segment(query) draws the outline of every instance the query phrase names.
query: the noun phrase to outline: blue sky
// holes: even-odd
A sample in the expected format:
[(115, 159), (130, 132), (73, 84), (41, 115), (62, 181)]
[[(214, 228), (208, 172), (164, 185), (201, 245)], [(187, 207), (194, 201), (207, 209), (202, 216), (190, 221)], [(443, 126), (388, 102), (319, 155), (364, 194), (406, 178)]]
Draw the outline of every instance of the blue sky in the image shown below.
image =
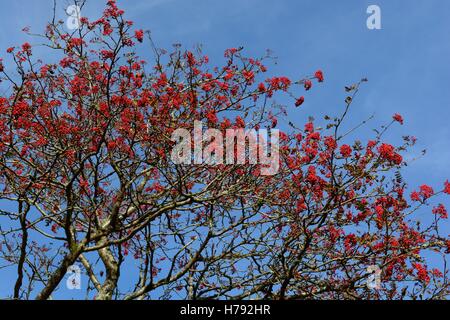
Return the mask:
[[(450, 60), (450, 42), (448, 38), (450, 31), (450, 2), (445, 0), (371, 0), (322, 1), (306, 0), (240, 0), (218, 1), (194, 0), (119, 0), (119, 4), (139, 27), (150, 30), (158, 46), (170, 49), (172, 43), (180, 43), (189, 48), (201, 43), (213, 63), (221, 64), (224, 49), (244, 45), (247, 55), (262, 56), (268, 48), (277, 56), (277, 65), (270, 68), (270, 73), (299, 78), (320, 68), (325, 72), (326, 82), (307, 94), (308, 99), (303, 108), (290, 114), (300, 123), (310, 115), (333, 114), (341, 110), (345, 96), (343, 87), (365, 77), (369, 78), (352, 110), (352, 120), (357, 121), (375, 113), (374, 126), (388, 120), (393, 113), (399, 112), (406, 118), (406, 124), (392, 134), (411, 134), (419, 138), (418, 154), (421, 149), (428, 148), (427, 156), (417, 161), (408, 171), (413, 180), (424, 178), (437, 182), (450, 175), (448, 164), (450, 159), (448, 119), (450, 115)], [(42, 31), (46, 21), (51, 17), (52, 0), (35, 1), (31, 0), (11, 1), (0, 0), (1, 4), (0, 53), (9, 46), (35, 40), (24, 35), (20, 30), (27, 25), (36, 32)], [(382, 30), (370, 30), (366, 28), (367, 6), (375, 4), (381, 8)], [(94, 18), (99, 16), (106, 1), (90, 0), (81, 15)], [(69, 5), (70, 0), (59, 0), (58, 15), (65, 19), (64, 6)]]
[[(375, 114), (375, 119), (368, 125), (374, 127), (390, 120), (392, 114), (399, 112), (405, 117), (405, 126), (397, 127), (390, 133), (391, 137), (408, 134), (416, 136), (419, 140), (417, 148), (410, 154), (410, 158), (419, 155), (421, 150), (427, 148), (427, 154), (404, 171), (412, 187), (425, 182), (440, 188), (445, 179), (450, 178), (449, 120), (450, 116), (450, 18), (450, 0), (349, 0), (341, 1), (293, 0), (229, 0), (225, 1), (199, 0), (119, 0), (119, 6), (125, 9), (129, 18), (135, 21), (135, 26), (150, 30), (158, 46), (168, 48), (174, 43), (180, 43), (189, 48), (201, 43), (213, 63), (221, 64), (224, 48), (244, 46), (248, 55), (262, 56), (266, 49), (271, 49), (278, 58), (277, 65), (270, 68), (270, 74), (285, 75), (296, 79), (320, 69), (324, 71), (326, 82), (307, 93), (307, 101), (301, 108), (290, 113), (290, 117), (300, 124), (310, 115), (338, 114), (344, 106), (345, 93), (343, 87), (365, 77), (370, 80), (363, 87), (351, 111), (351, 121), (357, 121)], [(6, 48), (26, 41), (35, 42), (20, 31), (24, 26), (30, 26), (32, 31), (40, 32), (51, 17), (52, 0), (30, 0), (12, 1), (0, 0), (0, 56), (4, 56)], [(367, 6), (375, 4), (381, 8), (382, 30), (370, 30), (366, 28)], [(106, 1), (90, 0), (81, 15), (91, 18), (99, 17)], [(69, 0), (58, 0), (58, 16), (65, 18), (63, 7), (70, 4)], [(365, 138), (361, 135), (352, 138)]]

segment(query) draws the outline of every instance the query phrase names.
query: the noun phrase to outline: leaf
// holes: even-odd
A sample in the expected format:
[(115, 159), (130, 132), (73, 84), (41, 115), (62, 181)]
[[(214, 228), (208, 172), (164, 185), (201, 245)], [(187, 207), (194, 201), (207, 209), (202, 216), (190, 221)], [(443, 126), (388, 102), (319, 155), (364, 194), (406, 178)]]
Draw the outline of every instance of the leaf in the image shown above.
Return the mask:
[(357, 87), (354, 83), (353, 85), (349, 86), (345, 86), (345, 88), (346, 92), (350, 92), (355, 90)]

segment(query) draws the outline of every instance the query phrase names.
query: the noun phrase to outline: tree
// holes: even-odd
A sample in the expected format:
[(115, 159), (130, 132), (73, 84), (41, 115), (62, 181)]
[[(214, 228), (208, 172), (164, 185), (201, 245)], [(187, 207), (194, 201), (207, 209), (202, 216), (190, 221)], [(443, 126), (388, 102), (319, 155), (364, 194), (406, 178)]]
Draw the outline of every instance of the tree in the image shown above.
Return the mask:
[[(342, 125), (364, 79), (346, 89), (349, 95), (341, 116), (324, 118), (325, 128), (316, 127), (312, 120), (301, 128), (292, 122), (279, 136), (279, 169), (272, 175), (263, 174), (264, 164), (245, 163), (235, 164), (177, 163), (172, 158), (173, 134), (179, 128), (192, 132), (196, 120), (224, 133), (228, 129), (277, 129), (277, 118), (287, 116), (290, 108), (300, 107), (305, 99), (297, 93), (325, 80), (322, 71), (296, 82), (284, 77), (263, 78), (270, 55), (255, 59), (244, 57), (242, 48), (227, 49), (223, 67), (209, 67), (209, 59), (199, 51), (184, 51), (178, 44), (170, 54), (156, 47), (147, 31), (136, 30), (113, 0), (108, 2), (102, 17), (94, 22), (82, 17), (80, 27), (72, 33), (64, 32), (64, 22), (52, 20), (40, 38), (58, 62), (35, 61), (30, 43), (7, 49), (15, 71), (0, 59), (1, 85), (9, 89), (0, 98), (0, 173), (1, 225), (0, 262), (15, 269), (16, 278), (9, 278), (13, 299), (48, 299), (62, 286), (70, 265), (79, 264), (90, 283), (83, 285), (88, 298), (107, 299), (191, 298), (356, 299), (447, 298), (449, 293), (448, 272), (445, 263), (441, 269), (429, 267), (440, 257), (445, 261), (450, 249), (449, 237), (442, 233), (447, 213), (443, 204), (432, 205), (436, 198), (450, 193), (449, 181), (436, 192), (429, 185), (423, 185), (409, 196), (400, 171), (406, 164), (401, 155), (414, 145), (415, 137), (403, 137), (403, 143), (396, 147), (384, 141), (385, 132), (394, 124), (404, 124), (398, 113), (368, 141), (346, 142), (365, 122), (343, 133)], [(153, 50), (154, 61), (150, 66), (136, 54), (135, 48), (140, 42)], [(381, 271), (380, 285), (373, 289), (365, 285), (375, 267)], [(293, 99), (287, 109), (275, 103), (275, 95)], [(125, 274), (132, 280), (119, 284), (119, 279)], [(424, 211), (430, 217), (417, 219)]]

